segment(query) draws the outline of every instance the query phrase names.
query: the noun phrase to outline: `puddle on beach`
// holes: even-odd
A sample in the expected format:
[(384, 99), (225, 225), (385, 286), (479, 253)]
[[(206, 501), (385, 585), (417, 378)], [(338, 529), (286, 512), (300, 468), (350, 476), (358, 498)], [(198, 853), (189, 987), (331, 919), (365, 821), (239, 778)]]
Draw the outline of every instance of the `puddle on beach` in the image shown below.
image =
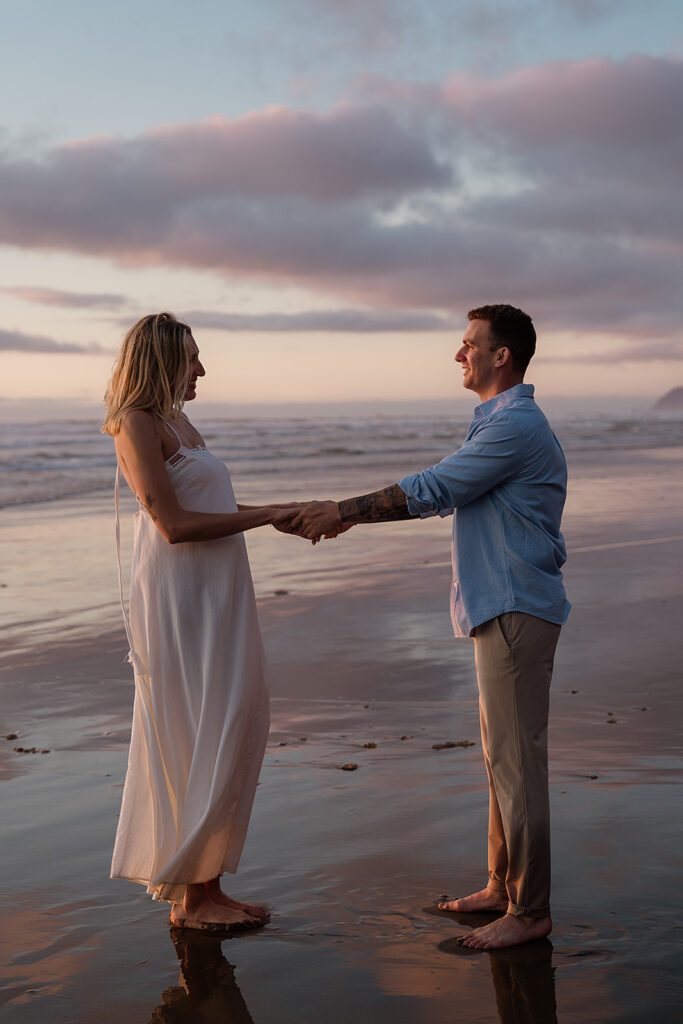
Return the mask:
[[(620, 952), (599, 920), (582, 936), (582, 927), (561, 920), (557, 937), (509, 950), (481, 954), (463, 950), (455, 941), (466, 927), (448, 918), (425, 914), (419, 906), (405, 906), (405, 895), (393, 889), (359, 896), (360, 902), (399, 903), (394, 911), (364, 913), (311, 899), (308, 919), (300, 906), (275, 917), (267, 929), (233, 938), (168, 928), (163, 911), (132, 895), (115, 905), (89, 902), (26, 908), (8, 914), (13, 934), (30, 946), (30, 952), (16, 953), (3, 973), (4, 1019), (27, 1024), (130, 1021), (223, 1024), (347, 1024), (351, 1021), (385, 1024), (452, 1024), (453, 1020), (469, 1024), (552, 1024), (628, 1022), (671, 1024), (677, 1019), (680, 984), (674, 977), (671, 944), (659, 945), (661, 959), (638, 957), (634, 935)], [(650, 937), (643, 932), (637, 941), (651, 948)]]
[(452, 884), (455, 864), (467, 886), (474, 885), (486, 832), (480, 777), (469, 750), (435, 751), (397, 739), (384, 759), (372, 748), (357, 773), (323, 772), (319, 764), (338, 756), (334, 743), (319, 734), (296, 746), (295, 771), (284, 771), (276, 761), (278, 747), (270, 746), (236, 893), (247, 898), (269, 898), (275, 913), (268, 927), (233, 938), (169, 930), (166, 906), (152, 904), (139, 887), (106, 877), (126, 750), (63, 751), (50, 769), (44, 764), (7, 782), (7, 870), (17, 885), (3, 900), (2, 1010), (7, 1024), (118, 1024), (122, 1021), (240, 1024), (454, 1024), (573, 1024), (652, 1024), (672, 1024), (680, 1019), (679, 921), (675, 910), (663, 904), (663, 895), (677, 878), (675, 846), (663, 832), (657, 872), (642, 874), (638, 889), (623, 906), (624, 879), (636, 877), (671, 788), (652, 779), (629, 792), (576, 782), (577, 806), (556, 836), (555, 930), (550, 940), (492, 954), (464, 952), (454, 940), (478, 920), (433, 912), (429, 905)]

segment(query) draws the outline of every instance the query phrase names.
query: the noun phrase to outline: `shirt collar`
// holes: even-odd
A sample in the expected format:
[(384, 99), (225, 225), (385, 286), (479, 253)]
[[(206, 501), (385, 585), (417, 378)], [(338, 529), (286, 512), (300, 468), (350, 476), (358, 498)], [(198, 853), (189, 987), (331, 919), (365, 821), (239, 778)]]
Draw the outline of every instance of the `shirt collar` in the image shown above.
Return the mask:
[(476, 407), (474, 411), (474, 419), (482, 419), (506, 407), (519, 398), (528, 398), (533, 399), (534, 393), (534, 386), (530, 384), (521, 383), (504, 391)]

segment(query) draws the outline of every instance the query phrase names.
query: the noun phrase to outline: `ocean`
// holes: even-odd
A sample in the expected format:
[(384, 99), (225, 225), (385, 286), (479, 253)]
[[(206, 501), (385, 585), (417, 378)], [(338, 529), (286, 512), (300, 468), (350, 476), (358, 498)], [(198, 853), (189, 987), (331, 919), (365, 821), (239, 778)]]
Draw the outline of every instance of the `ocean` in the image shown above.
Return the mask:
[[(101, 435), (95, 419), (3, 424), (0, 442), (0, 595), (4, 601), (0, 635), (4, 659), (48, 657), (51, 646), (118, 631), (121, 623), (113, 545), (113, 486), (115, 462), (112, 438)], [(406, 474), (431, 465), (457, 447), (466, 433), (469, 417), (443, 415), (202, 419), (199, 408), (193, 418), (209, 446), (229, 467), (238, 501), (249, 504), (317, 498), (340, 498), (379, 489)], [(636, 540), (648, 539), (648, 510), (656, 501), (660, 527), (666, 521), (671, 535), (679, 534), (683, 488), (678, 471), (667, 472), (666, 462), (683, 446), (683, 420), (648, 415), (624, 417), (565, 416), (552, 422), (570, 463), (570, 484), (564, 527), (568, 542), (576, 536), (584, 546), (608, 524), (619, 543), (624, 522), (639, 522)], [(418, 565), (447, 563), (450, 556), (450, 520), (437, 520), (356, 528), (343, 537), (315, 546), (265, 528), (246, 534), (257, 597), (262, 598), (283, 591), (312, 593), (338, 588), (358, 588), (381, 573), (408, 573)], [(135, 501), (125, 487), (121, 510), (124, 576), (129, 562)]]
[[(230, 468), (236, 489), (267, 495), (282, 489), (319, 491), (320, 483), (343, 486), (360, 478), (376, 481), (378, 487), (433, 463), (459, 445), (467, 429), (469, 419), (440, 415), (413, 417), (385, 416), (344, 418), (238, 419), (193, 419), (210, 447)], [(115, 463), (112, 439), (99, 433), (99, 423), (91, 420), (3, 424), (0, 439), (0, 508), (92, 495), (111, 489)], [(671, 419), (650, 414), (639, 417), (572, 416), (553, 421), (553, 426), (567, 454), (584, 451), (639, 450), (683, 445), (683, 418)]]

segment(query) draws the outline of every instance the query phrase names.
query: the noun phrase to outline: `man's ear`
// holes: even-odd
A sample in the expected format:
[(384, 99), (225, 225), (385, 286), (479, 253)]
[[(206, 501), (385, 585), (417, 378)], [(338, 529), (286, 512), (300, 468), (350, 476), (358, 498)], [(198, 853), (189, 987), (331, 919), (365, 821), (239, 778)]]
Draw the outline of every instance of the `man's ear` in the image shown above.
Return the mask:
[(511, 356), (511, 350), (506, 346), (500, 346), (496, 351), (495, 366), (500, 367), (504, 366), (510, 362)]

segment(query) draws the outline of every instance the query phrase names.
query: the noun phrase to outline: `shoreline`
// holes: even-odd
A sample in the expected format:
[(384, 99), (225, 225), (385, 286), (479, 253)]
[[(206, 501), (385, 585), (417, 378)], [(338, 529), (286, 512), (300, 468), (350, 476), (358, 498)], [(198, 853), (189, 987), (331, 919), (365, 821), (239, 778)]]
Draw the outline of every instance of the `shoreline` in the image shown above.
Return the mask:
[[(270, 667), (273, 722), (243, 860), (227, 891), (273, 904), (273, 921), (259, 932), (228, 940), (192, 936), (174, 945), (164, 908), (152, 904), (142, 887), (107, 878), (125, 766), (134, 686), (115, 602), (99, 620), (116, 624), (87, 641), (73, 637), (25, 656), (4, 667), (2, 736), (19, 729), (17, 741), (0, 739), (7, 827), (5, 885), (0, 893), (4, 923), (0, 1002), (8, 1022), (76, 1024), (130, 1019), (195, 1021), (210, 1004), (254, 1024), (347, 1024), (350, 1019), (377, 1024), (451, 1024), (458, 1012), (471, 1024), (498, 1024), (503, 1014), (524, 1013), (536, 1024), (623, 1024), (675, 1024), (682, 1001), (680, 911), (669, 899), (678, 879), (678, 818), (670, 813), (683, 779), (679, 647), (680, 609), (683, 605), (683, 541), (672, 541), (680, 485), (671, 477), (682, 453), (651, 463), (647, 493), (635, 493), (622, 463), (595, 463), (578, 479), (569, 509), (567, 586), (573, 609), (560, 641), (551, 695), (550, 786), (553, 827), (553, 933), (548, 942), (497, 954), (460, 954), (452, 941), (468, 921), (429, 911), (436, 897), (479, 889), (485, 876), (486, 782), (481, 755), (472, 643), (453, 640), (448, 613), (449, 566), (442, 536), (410, 523), (386, 534), (367, 531), (346, 554), (331, 545), (325, 558), (344, 563), (330, 576), (305, 554), (318, 573), (309, 589), (305, 570), (287, 594), (260, 594), (259, 611)], [(46, 755), (14, 752), (14, 745), (50, 750)], [(191, 979), (178, 984), (179, 952)], [(627, 460), (636, 476), (644, 458)], [(652, 507), (645, 519), (635, 499)], [(416, 546), (403, 551), (411, 528)], [(474, 744), (433, 749), (444, 742)]]

